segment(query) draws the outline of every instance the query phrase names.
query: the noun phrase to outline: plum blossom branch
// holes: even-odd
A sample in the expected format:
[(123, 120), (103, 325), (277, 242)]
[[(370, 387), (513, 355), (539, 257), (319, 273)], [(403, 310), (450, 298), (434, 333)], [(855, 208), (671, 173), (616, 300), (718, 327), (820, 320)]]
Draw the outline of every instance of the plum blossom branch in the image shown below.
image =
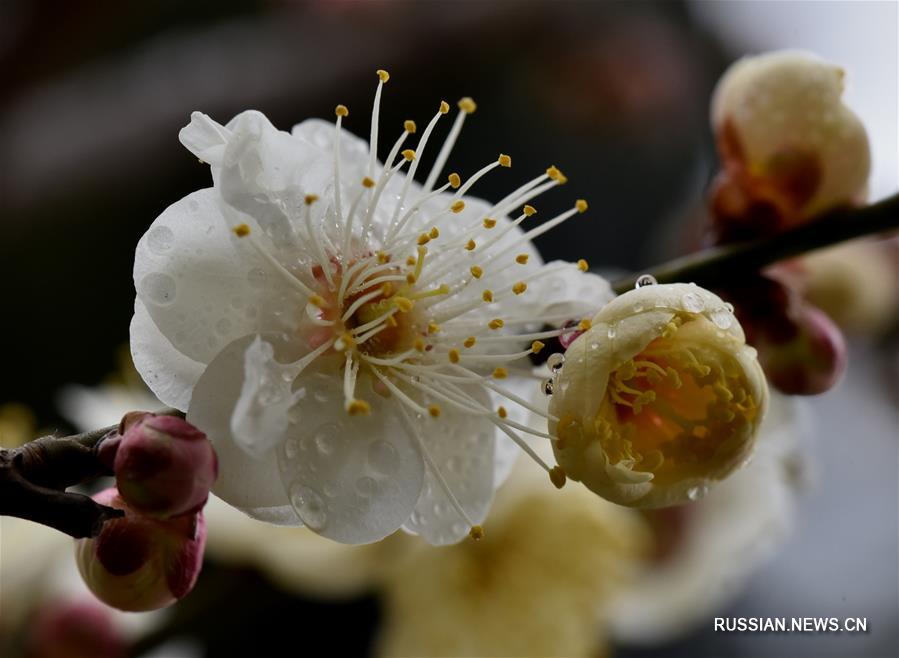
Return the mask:
[[(99, 453), (103, 440), (118, 433), (119, 425), (114, 425), (95, 430), (63, 437), (51, 435), (38, 438), (17, 448), (0, 450), (0, 515), (18, 517), (52, 527), (75, 538), (96, 536), (106, 521), (121, 516), (121, 511), (96, 503), (89, 496), (65, 490), (69, 487), (111, 474), (109, 467), (103, 464)], [(180, 411), (169, 409), (157, 413), (161, 415), (184, 415)]]
[(660, 264), (613, 283), (614, 292), (621, 294), (634, 288), (639, 275), (650, 274), (660, 283), (694, 282), (701, 286), (716, 288), (728, 281), (745, 276), (766, 266), (804, 253), (852, 239), (899, 229), (899, 194), (895, 194), (880, 201), (863, 207), (838, 209), (827, 213), (814, 220), (773, 236), (710, 248)]

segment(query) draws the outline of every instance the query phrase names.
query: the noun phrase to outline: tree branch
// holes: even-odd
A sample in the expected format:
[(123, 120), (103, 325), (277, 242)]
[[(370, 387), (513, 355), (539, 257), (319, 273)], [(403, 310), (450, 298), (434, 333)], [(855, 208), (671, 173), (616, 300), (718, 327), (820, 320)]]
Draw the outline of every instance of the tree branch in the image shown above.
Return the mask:
[[(31, 441), (18, 448), (0, 451), (0, 515), (13, 516), (41, 523), (76, 538), (97, 536), (105, 521), (122, 516), (122, 511), (95, 503), (89, 496), (66, 491), (67, 487), (113, 474), (99, 457), (100, 446), (105, 439), (118, 435), (119, 425), (99, 429), (65, 437), (46, 436)], [(167, 409), (156, 415), (184, 415), (179, 410)]]
[(858, 208), (844, 208), (827, 213), (813, 222), (801, 225), (771, 237), (710, 248), (649, 268), (636, 275), (613, 282), (613, 290), (620, 295), (634, 288), (639, 275), (650, 274), (660, 283), (694, 282), (703, 287), (717, 287), (755, 272), (768, 265), (817, 249), (855, 238), (899, 229), (899, 194), (895, 194), (876, 203)]

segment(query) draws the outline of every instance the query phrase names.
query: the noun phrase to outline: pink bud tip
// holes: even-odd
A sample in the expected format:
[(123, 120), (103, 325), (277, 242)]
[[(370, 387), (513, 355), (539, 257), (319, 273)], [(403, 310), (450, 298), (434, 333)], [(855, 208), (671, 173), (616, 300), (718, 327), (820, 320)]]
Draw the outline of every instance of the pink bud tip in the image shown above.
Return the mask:
[(27, 656), (34, 658), (126, 658), (126, 644), (108, 609), (89, 598), (51, 602), (39, 609), (32, 620), (25, 643)]

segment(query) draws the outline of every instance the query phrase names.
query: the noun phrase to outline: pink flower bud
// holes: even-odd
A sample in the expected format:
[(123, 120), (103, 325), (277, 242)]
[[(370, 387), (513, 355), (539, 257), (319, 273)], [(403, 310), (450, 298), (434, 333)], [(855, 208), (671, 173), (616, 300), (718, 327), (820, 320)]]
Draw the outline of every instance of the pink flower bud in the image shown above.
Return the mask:
[(148, 414), (127, 426), (115, 451), (113, 467), (119, 492), (131, 507), (139, 512), (165, 518), (200, 510), (205, 503), (210, 489), (217, 475), (217, 459), (212, 445), (200, 431), (185, 420), (171, 416), (156, 416)]
[(126, 654), (125, 641), (116, 627), (109, 610), (93, 600), (87, 598), (50, 603), (38, 611), (30, 624), (26, 641), (26, 655), (30, 658), (124, 658)]
[(76, 542), (76, 560), (83, 579), (95, 596), (108, 605), (126, 611), (146, 611), (168, 606), (191, 591), (201, 568), (206, 535), (205, 522), (200, 511), (164, 520), (160, 520), (138, 514), (126, 504), (115, 488), (110, 488), (94, 496), (96, 502), (126, 511), (124, 517), (107, 522), (96, 538), (81, 539)]

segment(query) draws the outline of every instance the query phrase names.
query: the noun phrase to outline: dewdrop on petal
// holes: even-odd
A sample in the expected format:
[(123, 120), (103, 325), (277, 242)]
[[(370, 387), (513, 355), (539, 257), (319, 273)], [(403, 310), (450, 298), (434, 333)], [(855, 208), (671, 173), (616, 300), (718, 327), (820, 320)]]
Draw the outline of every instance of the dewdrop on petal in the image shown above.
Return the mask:
[(634, 507), (662, 507), (699, 499), (715, 481), (723, 479), (749, 458), (767, 403), (767, 385), (753, 349), (745, 344), (743, 331), (728, 305), (712, 293), (689, 283), (642, 286), (615, 299), (598, 312), (589, 328), (571, 344), (554, 384), (549, 407), (554, 454), (565, 474), (611, 502)]
[(775, 212), (785, 225), (794, 224), (835, 207), (863, 202), (867, 193), (867, 181), (870, 170), (870, 150), (866, 131), (858, 117), (842, 101), (845, 71), (838, 67), (801, 51), (777, 51), (739, 60), (729, 68), (717, 85), (711, 107), (712, 123), (725, 172), (724, 179), (719, 181), (713, 206), (716, 215), (760, 212), (762, 206)]

